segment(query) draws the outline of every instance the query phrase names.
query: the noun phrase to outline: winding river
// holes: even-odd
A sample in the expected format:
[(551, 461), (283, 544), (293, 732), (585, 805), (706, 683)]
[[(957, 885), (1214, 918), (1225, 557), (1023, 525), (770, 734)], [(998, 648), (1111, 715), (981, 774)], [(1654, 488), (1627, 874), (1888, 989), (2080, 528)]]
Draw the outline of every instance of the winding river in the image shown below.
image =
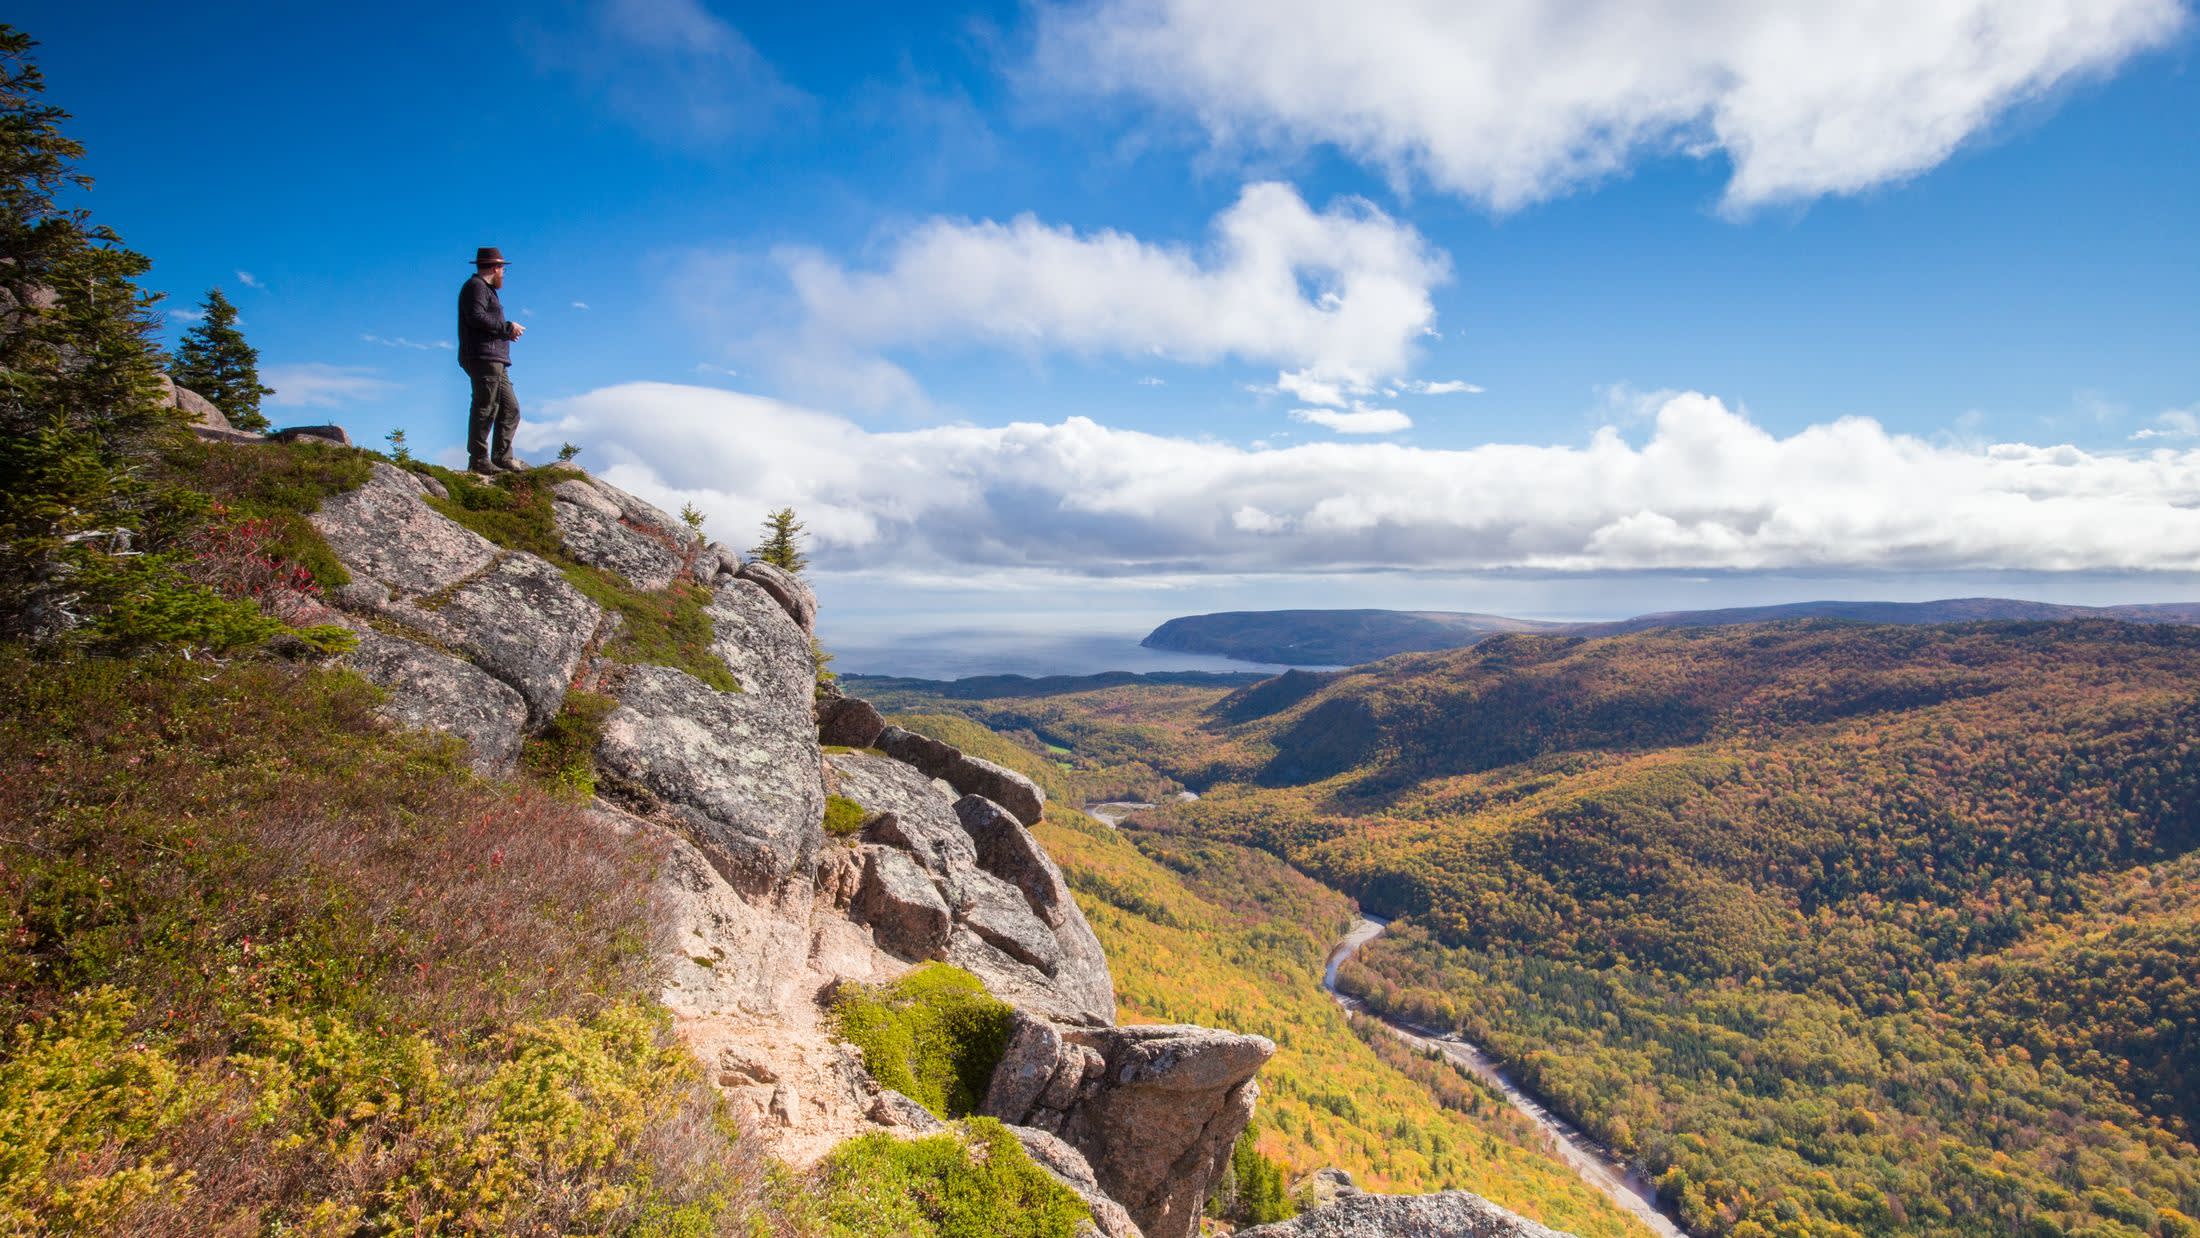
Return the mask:
[(1547, 1134), (1553, 1151), (1586, 1181), (1663, 1238), (1688, 1238), (1684, 1232), (1659, 1204), (1654, 1184), (1642, 1173), (1554, 1113), (1509, 1078), (1496, 1059), (1476, 1045), (1453, 1034), (1444, 1034), (1369, 1012), (1361, 1001), (1337, 991), (1336, 982), (1340, 967), (1358, 949), (1381, 934), (1389, 921), (1365, 915), (1330, 952), (1322, 985), (1344, 1009), (1377, 1018), (1391, 1034), (1419, 1050), (1436, 1050), (1503, 1094), (1506, 1100)]

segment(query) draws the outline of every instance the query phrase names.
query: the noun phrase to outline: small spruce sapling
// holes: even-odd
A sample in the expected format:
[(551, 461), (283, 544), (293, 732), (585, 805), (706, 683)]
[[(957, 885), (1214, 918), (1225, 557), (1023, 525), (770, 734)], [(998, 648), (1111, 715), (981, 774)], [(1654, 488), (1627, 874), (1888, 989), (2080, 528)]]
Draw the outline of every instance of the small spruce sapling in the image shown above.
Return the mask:
[(683, 504), (680, 514), (681, 519), (691, 529), (700, 532), (708, 516), (690, 502)]
[(257, 367), (258, 355), (237, 327), (237, 311), (218, 287), (210, 289), (202, 305), (203, 317), (182, 336), (171, 373), (176, 383), (203, 396), (220, 409), (234, 428), (251, 431), (265, 430), (270, 422), (260, 411), (261, 398), (275, 391), (261, 383)]
[(556, 456), (557, 460), (562, 463), (571, 461), (582, 451), (582, 448), (568, 441), (561, 444)]
[(788, 572), (798, 574), (806, 568), (809, 559), (800, 547), (805, 535), (804, 525), (796, 518), (793, 508), (787, 507), (769, 513), (763, 523), (764, 539), (750, 551), (751, 556)]
[(401, 466), (406, 466), (413, 462), (406, 440), (406, 432), (402, 429), (393, 429), (385, 437), (390, 446), (390, 454), (393, 461)]

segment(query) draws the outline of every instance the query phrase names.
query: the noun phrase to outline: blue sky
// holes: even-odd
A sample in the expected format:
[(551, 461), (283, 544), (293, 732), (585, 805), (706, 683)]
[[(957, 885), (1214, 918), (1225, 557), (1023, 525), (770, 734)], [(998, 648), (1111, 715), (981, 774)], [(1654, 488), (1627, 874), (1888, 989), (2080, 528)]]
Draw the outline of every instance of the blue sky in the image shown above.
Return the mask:
[(1381, 604), (1579, 614), (1827, 595), (1926, 596), (1993, 590), (2090, 601), (2193, 596), (2200, 535), (2200, 105), (2192, 11), (2181, 0), (1740, 6), (1704, 1), (1448, 4), (1118, 0), (1066, 5), (773, 5), (624, 1), (496, 7), (29, 4), (15, 12), (89, 155), (94, 212), (150, 257), (175, 310), (223, 285), (278, 390), (277, 421), (339, 420), (365, 441), (402, 427), (420, 454), (452, 460), (463, 431), (464, 380), (445, 345), (473, 247), (497, 243), (514, 259), (505, 301), (530, 326), (513, 369), (537, 451), (570, 438), (588, 463), (653, 499), (698, 501), (733, 542), (765, 506), (790, 501), (812, 519), (821, 586), (851, 614), (963, 609), (1156, 616), (1221, 606)]

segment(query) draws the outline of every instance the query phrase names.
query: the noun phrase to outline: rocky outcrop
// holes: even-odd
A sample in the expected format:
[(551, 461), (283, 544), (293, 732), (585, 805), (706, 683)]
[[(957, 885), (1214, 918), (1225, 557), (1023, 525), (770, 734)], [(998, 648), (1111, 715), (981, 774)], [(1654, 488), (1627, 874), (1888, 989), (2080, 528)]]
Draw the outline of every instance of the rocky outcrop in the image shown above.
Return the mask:
[(953, 926), (953, 915), (933, 882), (907, 853), (886, 847), (868, 848), (862, 879), (852, 907), (858, 919), (872, 927), (879, 944), (891, 952), (912, 959), (938, 959), (944, 957)]
[(811, 589), (796, 576), (774, 565), (753, 559), (737, 569), (736, 576), (762, 587), (793, 618), (806, 636), (813, 635), (818, 603)]
[(556, 715), (602, 617), (598, 606), (575, 589), (555, 567), (533, 555), (502, 555), (490, 568), (418, 602), (418, 607), (435, 611), (451, 634), (448, 638), (476, 665), (514, 688), (527, 702), (533, 724), (540, 725)]
[(862, 749), (871, 747), (886, 725), (882, 716), (869, 702), (858, 698), (837, 698), (822, 704), (819, 716), (819, 739), (822, 744)]
[(351, 446), (351, 440), (342, 426), (331, 424), (318, 424), (283, 428), (272, 431), (267, 437), (278, 443), (289, 443), (304, 439), (314, 439), (340, 446)]
[(875, 737), (871, 746), (920, 770), (928, 776), (945, 781), (959, 793), (981, 795), (1005, 807), (1027, 826), (1039, 823), (1043, 814), (1046, 794), (1027, 777), (992, 762), (966, 754), (949, 744), (894, 726), (887, 726)]
[[(859, 897), (855, 910), (872, 925), (880, 947), (906, 959), (944, 958), (975, 973), (1000, 997), (1064, 1023), (1095, 1025), (1113, 1022), (1114, 993), (1103, 950), (1049, 863), (1053, 884), (1032, 880), (1036, 898), (1016, 878), (1031, 879), (1029, 869), (990, 869), (963, 817), (990, 822), (1001, 819), (1020, 834), (1025, 831), (997, 805), (964, 809), (952, 791), (905, 762), (864, 753), (835, 753), (827, 759), (840, 793), (872, 813), (861, 834), (866, 852), (888, 851), (908, 857), (950, 914), (944, 953), (929, 934), (930, 918), (917, 917), (905, 898), (892, 898), (888, 878), (903, 873), (898, 863), (865, 880), (875, 905)], [(1016, 849), (995, 844), (998, 854), (1014, 854)]]
[(207, 430), (219, 432), (224, 436), (243, 433), (236, 430), (218, 407), (197, 392), (178, 386), (168, 374), (160, 374), (159, 379), (162, 390), (163, 402), (187, 415), (194, 430)]
[(1450, 1191), (1418, 1196), (1391, 1196), (1347, 1190), (1339, 1192), (1334, 1202), (1285, 1221), (1239, 1231), (1239, 1238), (1536, 1238), (1567, 1238), (1560, 1232), (1518, 1216), (1466, 1191)]
[(600, 768), (621, 787), (673, 816), (721, 875), (744, 894), (763, 895), (794, 876), (807, 879), (824, 837), (821, 827), (824, 805), (818, 750), (804, 727), (788, 728), (786, 709), (760, 693), (723, 693), (676, 669), (653, 666), (629, 667), (616, 693), (617, 704), (605, 719), (596, 755)]
[[(741, 1120), (799, 1165), (864, 1129), (919, 1134), (939, 1127), (915, 1102), (882, 1090), (831, 1031), (821, 998), (843, 982), (891, 980), (919, 960), (945, 959), (969, 970), (1020, 1013), (985, 1109), (1010, 1124), (1038, 1162), (1086, 1199), (1106, 1238), (1186, 1238), (1258, 1095), (1252, 1075), (1274, 1050), (1265, 1039), (1193, 1027), (1116, 1028), (1108, 962), (1060, 873), (1028, 828), (1042, 818), (1045, 794), (1016, 772), (885, 723), (869, 703), (818, 690), (812, 642), (817, 601), (796, 576), (738, 557), (638, 499), (577, 471), (551, 484), (552, 515), (566, 556), (651, 591), (690, 579), (709, 591), (710, 649), (732, 677), (732, 691), (676, 667), (608, 661), (621, 622), (575, 588), (561, 568), (532, 554), (502, 550), (434, 509), (423, 477), (377, 461), (364, 486), (326, 500), (312, 520), (353, 577), (331, 599), (360, 636), (346, 663), (388, 689), (392, 719), (457, 735), (483, 771), (510, 770), (526, 737), (558, 716), (577, 687), (609, 697), (594, 752), (600, 824), (662, 848), (653, 876), (668, 908), (663, 1001)], [(821, 828), (828, 786), (869, 812), (857, 837), (830, 840)]]
[(1009, 1126), (1009, 1130), (1014, 1134), (1032, 1159), (1057, 1180), (1078, 1194), (1092, 1211), (1092, 1229), (1105, 1238), (1144, 1238), (1142, 1232), (1123, 1207), (1101, 1188), (1089, 1163), (1081, 1153), (1056, 1136), (1029, 1127)]
[(668, 529), (626, 520), (621, 506), (600, 488), (578, 478), (556, 482), (552, 487), (552, 514), (566, 551), (577, 560), (618, 574), (638, 589), (662, 590), (687, 573), (695, 548), (692, 534), (684, 541)]
[(425, 489), (413, 474), (376, 461), (365, 485), (326, 499), (310, 520), (353, 577), (353, 587), (380, 586), (386, 602), (432, 593), (487, 568), (499, 556), (495, 545), (425, 506)]
[(343, 659), (353, 669), (389, 690), (386, 709), (395, 720), (414, 728), (444, 730), (466, 742), (473, 764), (484, 773), (507, 773), (515, 763), (528, 717), (527, 703), (515, 690), (467, 661), (414, 642), (389, 637), (370, 629), (359, 634), (359, 644)]
[(1208, 1190), (1228, 1160), (1234, 1141), (1251, 1116), (1259, 1088), (1253, 1076), (1276, 1050), (1266, 1038), (1182, 1025), (1064, 1028), (1028, 1016), (1020, 1019), (984, 1103), (983, 1112), (1014, 1125), (1026, 1125), (1057, 1135), (1087, 1156), (1099, 1184), (1151, 1238), (1185, 1238), (1195, 1231)]
[(345, 662), (392, 692), (388, 711), (405, 724), (443, 729), (466, 740), (475, 763), (486, 769), (509, 768), (521, 731), (509, 719), (511, 697), (524, 703), (524, 725), (540, 725), (555, 715), (601, 619), (600, 610), (539, 557), (508, 554), (428, 507), (423, 483), (410, 473), (376, 461), (364, 486), (327, 499), (311, 520), (353, 577), (330, 598), (366, 634)]

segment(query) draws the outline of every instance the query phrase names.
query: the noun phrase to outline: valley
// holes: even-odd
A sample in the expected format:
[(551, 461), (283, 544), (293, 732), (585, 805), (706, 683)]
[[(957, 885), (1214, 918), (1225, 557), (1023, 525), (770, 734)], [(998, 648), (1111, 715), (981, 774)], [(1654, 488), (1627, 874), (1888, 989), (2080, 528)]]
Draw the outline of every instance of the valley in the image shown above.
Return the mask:
[(1746, 627), (1658, 630), (1598, 639), (1505, 634), (1471, 649), (1409, 655), (1335, 674), (1287, 676), (1251, 687), (1121, 684), (1059, 695), (935, 702), (1009, 735), (1045, 736), (1059, 767), (1104, 769), (1115, 784), (1098, 797), (1156, 804), (1126, 812), (1122, 834), (1145, 848), (1246, 845), (1280, 858), (1394, 924), (1337, 968), (1336, 987), (1388, 1018), (1483, 1045), (1564, 1120), (1653, 1174), (1657, 1195), (1691, 1233), (1759, 1235), (1893, 1232), (2182, 1234), (2200, 1207), (2200, 1157), (2191, 1138), (2200, 939), (2200, 743), (2190, 702), (2200, 696), (2200, 637), (2184, 626), (2092, 621), (1885, 627), (1807, 619)]
[[(1418, 1027), (1399, 1018), (1381, 1019), (1387, 1032), (1417, 1050), (1437, 1053), (1462, 1066), (1499, 1093), (1543, 1132), (1546, 1146), (1585, 1180), (1656, 1233), (1669, 1238), (1682, 1238), (1683, 1233), (1661, 1209), (1655, 1184), (1620, 1158), (1559, 1117), (1517, 1085), (1485, 1050), (1453, 1033)], [(1359, 949), (1379, 936), (1389, 921), (1363, 914), (1332, 950), (1324, 968), (1323, 987), (1347, 1011), (1364, 1013), (1365, 1003), (1337, 988), (1337, 974)]]

